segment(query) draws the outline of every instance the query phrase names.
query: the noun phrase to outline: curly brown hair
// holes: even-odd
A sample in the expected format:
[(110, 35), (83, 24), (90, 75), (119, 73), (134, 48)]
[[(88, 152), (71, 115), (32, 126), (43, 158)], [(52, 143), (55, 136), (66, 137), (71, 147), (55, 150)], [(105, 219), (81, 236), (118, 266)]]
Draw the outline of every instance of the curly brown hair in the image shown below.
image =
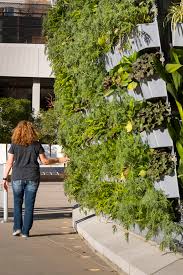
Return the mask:
[(24, 121), (20, 121), (16, 127), (14, 128), (13, 133), (11, 138), (12, 142), (12, 143), (22, 145), (27, 146), (38, 140), (38, 134), (35, 128), (31, 122), (23, 120)]

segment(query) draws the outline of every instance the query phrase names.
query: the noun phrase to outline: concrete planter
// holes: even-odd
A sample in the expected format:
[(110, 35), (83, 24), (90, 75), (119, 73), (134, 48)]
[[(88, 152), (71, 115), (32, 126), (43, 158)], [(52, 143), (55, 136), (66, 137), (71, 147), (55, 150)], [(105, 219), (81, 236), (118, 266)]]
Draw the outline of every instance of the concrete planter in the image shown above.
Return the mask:
[(172, 45), (175, 47), (183, 47), (183, 23), (178, 23), (175, 29), (176, 30), (172, 30)]
[(156, 19), (153, 23), (145, 24), (139, 24), (133, 31), (130, 39), (130, 43), (132, 48), (132, 51), (124, 51), (124, 53), (121, 49), (121, 45), (120, 43), (113, 48), (113, 51), (110, 52), (105, 55), (105, 66), (107, 71), (109, 71), (115, 67), (120, 61), (123, 56), (131, 54), (134, 51), (139, 51), (148, 48), (159, 48), (160, 46), (160, 41), (158, 25)]
[(151, 131), (153, 132), (147, 133), (144, 131), (140, 134), (142, 139), (143, 143), (147, 143), (150, 147), (151, 148), (171, 147), (173, 146), (173, 142), (169, 134), (168, 129), (160, 130), (162, 129), (159, 129), (155, 130)]
[(132, 35), (130, 41), (131, 46), (133, 51), (140, 51), (144, 49), (151, 48), (160, 48), (160, 39), (158, 25), (157, 21), (156, 20), (152, 23), (146, 24), (141, 24), (137, 25), (137, 26), (132, 33)]
[(115, 66), (119, 64), (123, 56), (129, 56), (132, 52), (126, 50), (122, 51), (121, 49), (121, 45), (120, 43), (114, 47), (113, 50), (107, 53), (104, 58), (105, 58), (105, 67), (107, 71), (108, 71), (112, 70)]
[(142, 92), (139, 85), (138, 85), (136, 89), (134, 90), (128, 90), (128, 94), (134, 98), (135, 100), (140, 101), (144, 99), (143, 96)]
[(124, 54), (124, 53), (120, 51), (120, 45), (114, 47), (113, 51), (110, 52), (105, 55), (105, 67), (107, 71), (109, 71), (115, 67), (117, 65), (118, 65), (122, 58)]
[(110, 103), (114, 101), (115, 100), (117, 100), (117, 102), (121, 102), (122, 100), (122, 96), (118, 95), (116, 95), (115, 93), (108, 96), (105, 96), (106, 101), (110, 102)]
[(178, 182), (176, 172), (174, 173), (176, 174), (169, 176), (165, 176), (163, 180), (154, 183), (156, 184), (154, 185), (156, 190), (162, 190), (168, 198), (178, 198), (180, 197), (179, 192)]
[(167, 95), (166, 84), (164, 80), (154, 77), (156, 78), (154, 78), (150, 80), (145, 80), (140, 82), (140, 85), (141, 89), (144, 99), (147, 99), (159, 97), (167, 97)]
[[(143, 142), (148, 144), (151, 148), (174, 147), (173, 146), (173, 142), (169, 134), (168, 129), (161, 130), (159, 128), (158, 130), (154, 130), (150, 133), (148, 135), (145, 131), (141, 133), (141, 137)], [(173, 175), (169, 176), (165, 176), (163, 180), (157, 182), (156, 181), (154, 185), (157, 190), (162, 190), (168, 198), (179, 198), (179, 190), (177, 178), (176, 171), (175, 172)]]

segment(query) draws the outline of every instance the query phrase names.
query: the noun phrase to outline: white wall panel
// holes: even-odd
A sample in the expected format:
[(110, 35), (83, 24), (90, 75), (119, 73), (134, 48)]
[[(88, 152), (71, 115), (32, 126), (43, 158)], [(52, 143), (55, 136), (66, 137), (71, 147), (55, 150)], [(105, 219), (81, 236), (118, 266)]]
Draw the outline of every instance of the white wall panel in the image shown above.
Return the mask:
[(51, 68), (45, 54), (45, 46), (42, 44), (16, 44), (4, 43), (0, 43), (0, 76), (19, 77), (35, 77), (48, 78), (53, 77)]

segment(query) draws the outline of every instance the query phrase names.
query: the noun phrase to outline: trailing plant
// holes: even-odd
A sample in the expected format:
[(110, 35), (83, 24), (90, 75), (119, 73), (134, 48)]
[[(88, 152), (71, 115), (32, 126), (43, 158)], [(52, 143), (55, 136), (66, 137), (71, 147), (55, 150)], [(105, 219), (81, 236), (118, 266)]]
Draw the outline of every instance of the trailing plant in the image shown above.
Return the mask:
[[(163, 179), (165, 175), (170, 175), (174, 173), (176, 159), (175, 156), (168, 152), (161, 150), (150, 149), (147, 145), (142, 145), (142, 142), (140, 136), (135, 137), (131, 134), (127, 134), (123, 133), (117, 143), (117, 150), (118, 154), (116, 157), (116, 165), (117, 173), (119, 173), (119, 178), (122, 182), (130, 179), (142, 177), (152, 181), (153, 182), (158, 181)], [(131, 146), (133, 146), (133, 150), (129, 150)], [(128, 142), (127, 144), (126, 139)]]
[[(123, 65), (113, 70), (114, 76), (107, 73), (105, 69), (106, 53), (110, 51), (118, 44), (127, 40), (136, 24), (152, 22), (152, 0), (143, 1), (131, 0), (122, 1), (98, 0), (67, 0), (59, 0), (55, 6), (51, 9), (45, 22), (45, 30), (48, 41), (47, 49), (49, 57), (52, 63), (55, 76), (56, 110), (60, 120), (58, 137), (59, 143), (64, 146), (64, 150), (71, 160), (67, 170), (67, 177), (65, 185), (65, 189), (69, 197), (74, 199), (83, 207), (95, 210), (97, 214), (105, 214), (120, 221), (127, 230), (135, 223), (140, 224), (141, 228), (147, 228), (147, 237), (157, 233), (160, 228), (164, 232), (164, 244), (169, 245), (173, 243), (172, 232), (179, 233), (179, 227), (173, 223), (172, 207), (170, 203), (162, 192), (155, 190), (153, 179), (143, 174), (143, 170), (147, 172), (153, 159), (147, 146), (142, 144), (139, 136), (127, 131), (126, 127), (129, 121), (132, 121), (136, 110), (133, 99), (128, 96), (127, 91), (128, 85), (132, 83), (125, 80), (125, 69)], [(168, 163), (162, 158), (162, 169), (159, 177), (170, 172)], [(113, 101), (106, 100), (104, 93), (114, 89), (114, 94), (120, 95), (120, 97), (115, 96)], [(129, 167), (134, 167), (130, 172), (123, 170)], [(127, 179), (123, 181), (122, 176), (125, 172)], [(127, 71), (131, 68), (126, 60)]]
[(182, 103), (183, 91), (182, 87), (183, 81), (183, 51), (178, 49), (172, 49), (170, 53), (171, 63), (169, 63), (164, 66), (157, 60), (156, 61), (156, 67), (158, 71), (162, 78), (166, 81), (167, 87), (168, 92), (170, 93), (174, 100), (176, 104), (178, 113), (179, 113), (179, 117), (173, 116), (175, 117), (172, 117), (170, 122), (168, 126), (169, 132), (172, 138), (176, 145), (177, 151), (179, 155), (179, 164), (178, 175), (183, 181), (183, 123), (182, 125), (183, 117), (183, 101)]
[(167, 20), (170, 21), (171, 21), (171, 26), (173, 31), (174, 29), (175, 31), (177, 23), (183, 23), (183, 0), (182, 0), (180, 1), (178, 2), (180, 3), (175, 3), (170, 6), (168, 15), (167, 16)]
[(139, 111), (135, 114), (133, 122), (133, 129), (139, 132), (145, 131), (148, 133), (154, 130), (161, 128), (167, 128), (167, 123), (170, 121), (171, 113), (170, 105), (169, 104), (165, 102), (165, 103), (160, 100), (157, 102), (151, 102), (149, 101), (143, 102), (141, 107)]

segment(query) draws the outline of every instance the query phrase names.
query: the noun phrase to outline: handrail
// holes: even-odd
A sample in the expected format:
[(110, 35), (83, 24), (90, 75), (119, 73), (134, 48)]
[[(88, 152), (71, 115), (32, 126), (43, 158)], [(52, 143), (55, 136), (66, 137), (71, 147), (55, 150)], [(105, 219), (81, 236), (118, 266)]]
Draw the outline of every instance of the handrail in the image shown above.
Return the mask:
[[(2, 205), (3, 209), (3, 218), (2, 223), (8, 222), (8, 188), (6, 191), (2, 186), (1, 191), (3, 191), (3, 197), (2, 195), (3, 203)], [(2, 165), (2, 172), (1, 170), (2, 175), (0, 175), (1, 181), (2, 179), (3, 173), (5, 166), (5, 164), (1, 164), (0, 165)]]

